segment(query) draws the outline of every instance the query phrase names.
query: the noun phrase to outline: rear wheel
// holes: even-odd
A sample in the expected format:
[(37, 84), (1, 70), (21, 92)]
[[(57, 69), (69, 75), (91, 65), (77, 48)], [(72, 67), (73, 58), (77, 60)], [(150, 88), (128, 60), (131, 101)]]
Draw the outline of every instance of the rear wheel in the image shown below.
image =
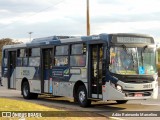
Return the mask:
[(22, 87), (22, 92), (23, 98), (28, 99), (37, 99), (38, 95), (37, 93), (31, 93), (30, 91), (30, 87), (28, 81), (24, 81), (26, 82), (23, 82)]
[(78, 92), (77, 96), (79, 105), (82, 107), (87, 107), (91, 105), (91, 100), (87, 99), (87, 92), (85, 86), (79, 86), (78, 90), (77, 94)]
[(128, 100), (117, 100), (115, 101), (119, 104), (123, 104), (127, 103)]
[(27, 99), (31, 99), (32, 95), (30, 92), (30, 89), (29, 84), (26, 80), (24, 83), (23, 81), (22, 88), (22, 92), (23, 98)]

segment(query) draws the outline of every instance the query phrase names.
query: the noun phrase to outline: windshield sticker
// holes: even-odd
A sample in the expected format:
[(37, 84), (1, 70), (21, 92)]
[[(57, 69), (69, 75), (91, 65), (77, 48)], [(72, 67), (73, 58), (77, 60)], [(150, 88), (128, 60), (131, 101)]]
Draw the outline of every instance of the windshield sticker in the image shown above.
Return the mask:
[(115, 57), (116, 55), (117, 54), (113, 52), (112, 51), (111, 56)]
[(145, 74), (145, 68), (143, 66), (139, 66), (139, 74)]

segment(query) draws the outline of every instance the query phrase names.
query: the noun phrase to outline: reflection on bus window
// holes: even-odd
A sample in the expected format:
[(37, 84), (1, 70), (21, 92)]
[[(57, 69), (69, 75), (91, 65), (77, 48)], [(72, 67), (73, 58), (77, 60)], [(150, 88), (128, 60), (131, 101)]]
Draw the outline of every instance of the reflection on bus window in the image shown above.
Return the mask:
[(33, 58), (29, 58), (29, 66), (39, 66), (40, 64), (40, 57), (31, 57)]
[(71, 55), (72, 54), (83, 54), (83, 44), (76, 44), (72, 45)]
[(68, 45), (64, 45), (62, 46), (56, 46), (56, 55), (68, 55)]
[(8, 62), (7, 58), (4, 58), (4, 62), (2, 63), (4, 63), (4, 67), (7, 67), (7, 62)]
[(68, 64), (68, 57), (66, 56), (56, 56), (55, 59), (55, 66), (67, 66)]
[(23, 66), (27, 66), (28, 64), (28, 58), (23, 58)]
[(26, 56), (25, 51), (25, 49), (20, 49), (20, 57), (25, 57)]
[(32, 48), (31, 55), (31, 56), (35, 57), (36, 56), (40, 56), (40, 48)]
[(17, 58), (17, 66), (22, 66), (22, 58)]
[(85, 66), (86, 55), (80, 55), (78, 56), (70, 56), (70, 66)]

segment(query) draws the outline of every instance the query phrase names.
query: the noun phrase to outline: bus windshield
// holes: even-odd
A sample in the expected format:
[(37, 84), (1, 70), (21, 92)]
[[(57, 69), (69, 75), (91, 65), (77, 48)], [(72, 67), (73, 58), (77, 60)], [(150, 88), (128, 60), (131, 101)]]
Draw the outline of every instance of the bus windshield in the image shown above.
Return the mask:
[(156, 55), (155, 50), (154, 48), (150, 48), (147, 46), (141, 47), (127, 47), (124, 45), (123, 45), (119, 47), (111, 47), (110, 52), (110, 64), (109, 68), (110, 72), (118, 74), (127, 75), (151, 75), (156, 73)]

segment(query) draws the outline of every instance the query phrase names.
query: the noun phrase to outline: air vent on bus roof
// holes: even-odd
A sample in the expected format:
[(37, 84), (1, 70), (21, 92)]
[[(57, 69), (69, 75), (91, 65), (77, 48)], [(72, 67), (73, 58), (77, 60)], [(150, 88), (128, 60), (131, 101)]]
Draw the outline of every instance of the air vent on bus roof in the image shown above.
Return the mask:
[(33, 39), (31, 42), (32, 43), (44, 42), (49, 41), (47, 42), (52, 41), (56, 41), (61, 39), (74, 38), (73, 36), (52, 36), (50, 37), (46, 37)]

